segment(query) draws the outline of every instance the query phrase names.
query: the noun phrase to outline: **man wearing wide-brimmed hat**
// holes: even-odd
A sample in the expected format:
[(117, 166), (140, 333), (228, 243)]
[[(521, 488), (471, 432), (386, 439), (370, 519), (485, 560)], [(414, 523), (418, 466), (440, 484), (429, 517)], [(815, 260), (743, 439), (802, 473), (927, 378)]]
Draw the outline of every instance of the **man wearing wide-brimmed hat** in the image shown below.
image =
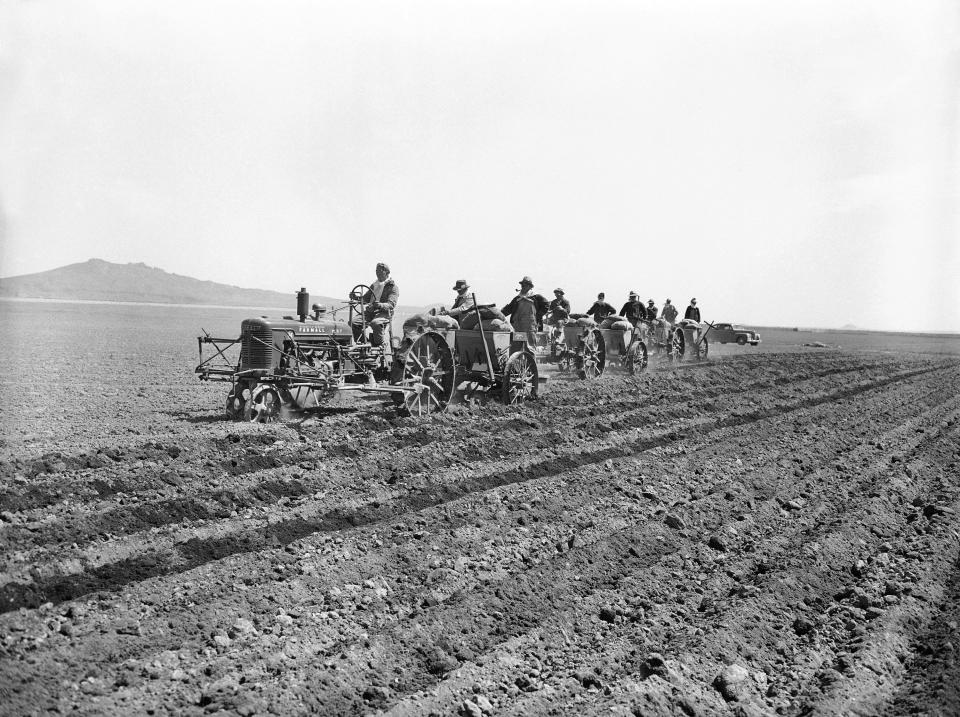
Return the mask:
[(646, 310), (647, 314), (647, 321), (655, 321), (657, 318), (659, 310), (655, 303), (653, 299), (648, 299)]
[(520, 289), (517, 295), (501, 310), (505, 316), (510, 316), (511, 323), (515, 330), (525, 334), (527, 342), (531, 349), (535, 348), (537, 344), (535, 333), (542, 323), (542, 319), (549, 307), (545, 298), (541, 295), (531, 293), (534, 285), (530, 276), (524, 276), (520, 281)]
[(570, 301), (565, 298), (565, 292), (561, 287), (554, 290), (555, 297), (550, 303), (548, 309), (550, 316), (549, 323), (553, 325), (560, 325), (564, 323), (569, 316), (571, 311)]
[(624, 317), (635, 327), (643, 320), (647, 319), (646, 311), (636, 292), (630, 292), (628, 300), (621, 309), (619, 315)]
[(700, 314), (700, 310), (697, 304), (696, 298), (692, 298), (685, 312), (684, 319), (687, 320), (693, 320), (699, 323), (701, 321)]
[(445, 309), (441, 310), (440, 314), (450, 316), (460, 321), (466, 313), (474, 309), (474, 300), (472, 294), (468, 293), (470, 287), (465, 279), (458, 279), (455, 284), (452, 290), (457, 291), (457, 296), (452, 306), (449, 310)]

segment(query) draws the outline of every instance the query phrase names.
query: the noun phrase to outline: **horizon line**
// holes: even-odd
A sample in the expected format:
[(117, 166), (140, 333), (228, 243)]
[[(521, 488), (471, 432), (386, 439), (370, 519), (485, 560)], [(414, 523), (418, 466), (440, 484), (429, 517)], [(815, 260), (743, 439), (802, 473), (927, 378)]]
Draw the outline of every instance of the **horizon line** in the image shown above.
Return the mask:
[[(123, 301), (76, 299), (62, 299), (39, 297), (6, 297), (0, 296), (1, 301), (105, 305), (154, 306), (159, 307), (194, 308), (243, 309), (288, 311), (284, 308), (264, 306), (210, 304), (189, 304), (169, 302)], [(915, 335), (930, 335), (947, 338), (955, 337), (960, 339), (960, 332), (948, 331), (901, 331), (855, 327), (851, 328), (835, 327), (820, 327), (752, 324), (754, 328), (783, 330), (790, 332), (798, 331), (813, 332), (858, 332)], [(412, 308), (427, 308), (425, 307), (408, 307)]]

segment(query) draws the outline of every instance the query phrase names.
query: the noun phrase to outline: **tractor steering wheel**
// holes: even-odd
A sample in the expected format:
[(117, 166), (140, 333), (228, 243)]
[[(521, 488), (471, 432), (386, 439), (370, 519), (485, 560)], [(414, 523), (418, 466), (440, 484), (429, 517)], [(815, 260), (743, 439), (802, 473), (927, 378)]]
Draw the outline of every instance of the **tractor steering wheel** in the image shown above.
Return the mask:
[(350, 302), (363, 307), (370, 304), (363, 304), (363, 298), (368, 292), (372, 292), (370, 286), (362, 284), (357, 284), (352, 288), (348, 294), (349, 300)]
[[(373, 292), (368, 285), (358, 284), (352, 288), (348, 294), (348, 298), (351, 314), (355, 311), (358, 313), (362, 328), (366, 329), (366, 309), (370, 304), (364, 302), (364, 296)], [(350, 323), (353, 323), (351, 315)]]

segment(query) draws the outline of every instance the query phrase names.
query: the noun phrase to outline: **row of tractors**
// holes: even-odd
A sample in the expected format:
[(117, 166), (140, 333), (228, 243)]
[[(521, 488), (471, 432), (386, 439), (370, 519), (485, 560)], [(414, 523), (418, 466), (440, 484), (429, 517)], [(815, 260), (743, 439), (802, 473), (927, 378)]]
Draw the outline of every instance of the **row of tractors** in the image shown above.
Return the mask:
[(537, 366), (552, 364), (558, 372), (593, 380), (612, 367), (633, 374), (646, 370), (651, 354), (674, 363), (689, 355), (698, 360), (707, 357), (709, 326), (686, 321), (674, 326), (662, 321), (629, 328), (601, 328), (571, 324), (554, 326), (537, 334), (538, 346), (530, 346), (523, 332), (485, 330), (481, 320), (473, 330), (419, 327), (398, 337), (388, 323), (383, 342), (374, 346), (368, 324), (367, 285), (356, 285), (342, 305), (329, 312), (314, 303), (310, 311), (309, 296), (304, 288), (297, 295), (297, 315), (273, 319), (262, 317), (243, 320), (239, 338), (198, 337), (200, 362), (195, 371), (201, 379), (230, 383), (225, 409), (230, 419), (260, 422), (275, 421), (287, 411), (308, 411), (325, 407), (333, 397), (346, 392), (389, 394), (401, 415), (419, 416), (437, 412), (458, 401), (478, 402), (494, 397), (509, 405), (535, 399), (543, 379)]

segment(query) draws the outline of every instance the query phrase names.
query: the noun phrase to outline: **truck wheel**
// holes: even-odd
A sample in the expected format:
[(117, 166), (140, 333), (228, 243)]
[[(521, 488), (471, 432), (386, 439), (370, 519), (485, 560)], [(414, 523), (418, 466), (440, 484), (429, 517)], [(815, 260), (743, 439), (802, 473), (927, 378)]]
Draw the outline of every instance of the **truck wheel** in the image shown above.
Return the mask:
[(741, 346), (744, 346), (747, 342), (747, 340), (745, 336), (742, 335), (737, 337), (736, 343)]

